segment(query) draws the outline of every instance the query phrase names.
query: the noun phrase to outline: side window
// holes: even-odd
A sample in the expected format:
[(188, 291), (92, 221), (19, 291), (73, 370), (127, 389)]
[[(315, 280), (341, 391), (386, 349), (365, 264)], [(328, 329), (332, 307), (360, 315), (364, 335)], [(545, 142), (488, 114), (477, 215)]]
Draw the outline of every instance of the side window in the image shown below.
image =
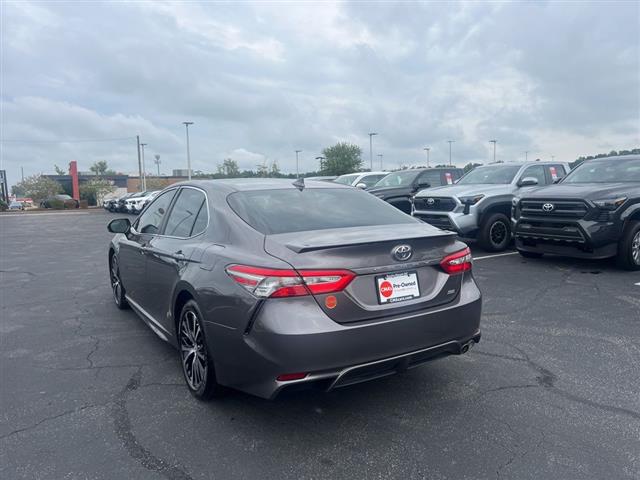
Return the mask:
[(203, 207), (206, 215), (205, 197), (204, 193), (199, 190), (191, 188), (182, 188), (178, 197), (175, 202), (165, 226), (163, 234), (169, 236), (185, 238), (192, 236), (192, 232), (197, 218)]
[(376, 184), (379, 180), (385, 176), (387, 175), (385, 174), (383, 175), (368, 175), (361, 179), (359, 183), (363, 183), (368, 187), (370, 187)]
[(566, 176), (566, 172), (564, 166), (560, 165), (552, 165), (545, 167), (548, 173), (549, 178), (551, 183), (552, 183)]
[(175, 194), (176, 190), (174, 189), (157, 196), (154, 200), (139, 218), (136, 229), (142, 233), (153, 234), (159, 233), (160, 226)]
[(547, 182), (544, 169), (546, 168), (542, 165), (533, 165), (535, 166), (528, 167), (521, 176), (520, 179), (521, 180), (525, 178), (536, 178), (538, 181), (538, 185), (545, 185), (549, 182)]
[(195, 222), (191, 231), (191, 235), (189, 236), (194, 236), (199, 234), (203, 232), (206, 228), (209, 220), (208, 215), (208, 211), (206, 203), (206, 199), (202, 204), (196, 218)]
[(442, 185), (441, 175), (440, 171), (427, 171), (420, 174), (420, 175), (417, 181), (418, 184), (428, 183), (433, 187)]

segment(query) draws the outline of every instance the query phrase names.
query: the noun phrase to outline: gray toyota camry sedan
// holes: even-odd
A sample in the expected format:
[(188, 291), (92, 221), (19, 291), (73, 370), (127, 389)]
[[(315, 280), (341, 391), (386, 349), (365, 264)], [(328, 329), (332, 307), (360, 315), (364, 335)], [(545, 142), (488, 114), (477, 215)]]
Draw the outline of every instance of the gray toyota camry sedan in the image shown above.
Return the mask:
[(111, 221), (108, 230), (116, 234), (109, 247), (110, 279), (117, 307), (131, 307), (158, 336), (177, 347), (187, 386), (196, 398), (206, 399), (221, 393), (226, 386), (271, 399), (284, 389), (307, 387), (334, 389), (400, 372), (441, 356), (465, 353), (480, 338), (481, 294), (473, 278), (471, 251), (451, 233), (442, 231), (405, 214), (369, 193), (347, 186), (317, 181), (262, 179), (239, 179), (185, 182), (168, 187), (151, 202), (132, 225), (127, 218)]

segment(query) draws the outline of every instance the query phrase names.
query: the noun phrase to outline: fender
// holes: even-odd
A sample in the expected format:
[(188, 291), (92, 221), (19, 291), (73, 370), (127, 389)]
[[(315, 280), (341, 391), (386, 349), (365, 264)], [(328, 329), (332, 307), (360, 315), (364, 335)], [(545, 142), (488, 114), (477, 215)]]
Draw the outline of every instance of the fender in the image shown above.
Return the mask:
[(476, 210), (478, 214), (478, 227), (482, 222), (486, 214), (496, 208), (503, 209), (510, 218), (511, 204), (513, 198), (513, 194), (504, 194), (506, 195), (493, 196), (483, 200), (477, 205)]
[(629, 206), (622, 212), (619, 219), (625, 222), (632, 216), (637, 213), (640, 212), (640, 199), (633, 204)]

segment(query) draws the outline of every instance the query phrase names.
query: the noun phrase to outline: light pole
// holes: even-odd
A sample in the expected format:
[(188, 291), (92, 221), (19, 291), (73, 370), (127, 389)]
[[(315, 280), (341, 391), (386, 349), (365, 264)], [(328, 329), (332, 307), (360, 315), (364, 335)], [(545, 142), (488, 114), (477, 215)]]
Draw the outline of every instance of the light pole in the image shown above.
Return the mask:
[(383, 154), (377, 154), (378, 158), (379, 156), (380, 162), (380, 169), (382, 172), (383, 168)]
[(451, 140), (446, 141), (449, 143), (449, 164), (451, 167), (452, 163), (452, 143), (455, 143), (455, 141)]
[(525, 162), (528, 161), (528, 153), (530, 152), (526, 151), (524, 152), (525, 154)]
[(160, 163), (161, 163), (160, 159), (160, 155), (158, 154), (157, 154), (153, 157), (155, 157), (154, 163), (156, 164), (157, 168), (157, 172), (158, 178), (160, 175)]
[(296, 175), (299, 179), (299, 153), (303, 152), (301, 151), (303, 150), (295, 150), (296, 156)]
[(325, 170), (324, 162), (325, 158), (324, 156), (318, 156), (314, 158), (317, 160), (319, 160), (320, 166), (320, 170), (321, 172)]
[(193, 125), (194, 122), (181, 122), (185, 125), (186, 131), (186, 135), (187, 157), (187, 164), (188, 176), (188, 180), (191, 180), (191, 166), (190, 155), (189, 134), (189, 125)]
[(370, 163), (371, 171), (373, 171), (373, 163), (372, 144), (372, 137), (379, 134), (372, 132), (370, 133), (368, 133), (370, 141)]
[(554, 161), (555, 157), (554, 155), (551, 155), (551, 160)]
[(497, 140), (493, 139), (495, 140), (490, 140), (489, 143), (493, 143), (493, 163), (497, 162), (496, 161), (496, 148)]
[(430, 161), (430, 147), (426, 147), (422, 149), (427, 152), (427, 166), (429, 169), (430, 165), (429, 163)]
[(142, 162), (142, 191), (146, 191), (146, 171), (145, 162), (144, 147), (148, 144), (144, 143), (141, 143), (140, 146), (141, 146)]

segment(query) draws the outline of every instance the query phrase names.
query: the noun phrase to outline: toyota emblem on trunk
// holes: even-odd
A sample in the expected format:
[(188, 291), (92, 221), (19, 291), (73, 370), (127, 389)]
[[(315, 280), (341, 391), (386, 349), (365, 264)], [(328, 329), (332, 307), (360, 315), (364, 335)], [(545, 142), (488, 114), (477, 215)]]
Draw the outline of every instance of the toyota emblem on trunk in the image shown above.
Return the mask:
[(543, 211), (547, 212), (551, 212), (554, 210), (555, 206), (551, 203), (544, 203), (542, 207)]
[(392, 251), (392, 256), (396, 259), (400, 261), (405, 261), (412, 257), (412, 247), (409, 245), (399, 245), (394, 247)]

